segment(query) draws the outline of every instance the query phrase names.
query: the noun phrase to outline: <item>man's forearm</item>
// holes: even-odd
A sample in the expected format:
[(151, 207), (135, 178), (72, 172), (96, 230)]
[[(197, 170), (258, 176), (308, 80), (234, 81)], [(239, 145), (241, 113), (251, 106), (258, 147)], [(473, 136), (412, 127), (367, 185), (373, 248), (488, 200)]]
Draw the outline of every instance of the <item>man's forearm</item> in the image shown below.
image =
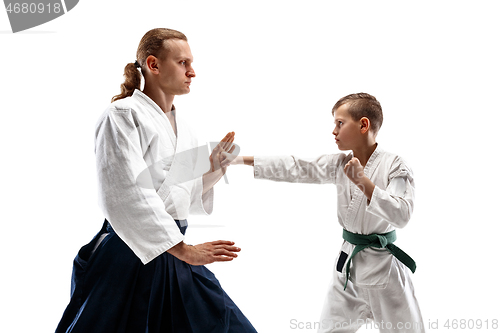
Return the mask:
[[(224, 174), (223, 169), (218, 169), (214, 171), (209, 171), (203, 175), (203, 195), (207, 192), (221, 179)], [(253, 166), (254, 164), (254, 156), (238, 156), (234, 158), (231, 164), (243, 164)]]
[(202, 194), (204, 194), (210, 190), (222, 177), (223, 173), (221, 169), (219, 169), (215, 171), (210, 171), (204, 174), (203, 177), (203, 190)]
[(180, 260), (187, 262), (189, 262), (189, 245), (188, 245), (182, 241), (168, 250), (166, 251), (169, 253), (174, 256)]

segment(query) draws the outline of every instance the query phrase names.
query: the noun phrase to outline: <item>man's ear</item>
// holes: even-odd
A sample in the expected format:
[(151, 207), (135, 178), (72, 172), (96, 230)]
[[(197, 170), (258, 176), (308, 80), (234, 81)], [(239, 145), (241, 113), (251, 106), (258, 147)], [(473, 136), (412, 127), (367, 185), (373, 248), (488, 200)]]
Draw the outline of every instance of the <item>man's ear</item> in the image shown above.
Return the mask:
[(370, 129), (371, 128), (371, 124), (369, 119), (365, 117), (362, 117), (359, 122), (360, 126), (361, 133), (363, 134), (367, 133)]
[(158, 58), (152, 55), (149, 55), (146, 60), (146, 66), (150, 73), (151, 72), (153, 74), (157, 74), (159, 73), (158, 68)]

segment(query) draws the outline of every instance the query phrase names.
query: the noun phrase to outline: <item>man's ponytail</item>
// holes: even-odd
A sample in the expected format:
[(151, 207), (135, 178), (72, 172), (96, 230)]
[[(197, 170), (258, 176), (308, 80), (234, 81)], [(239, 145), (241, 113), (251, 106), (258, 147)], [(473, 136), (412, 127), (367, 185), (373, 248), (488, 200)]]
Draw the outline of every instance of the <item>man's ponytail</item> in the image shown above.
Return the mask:
[(121, 99), (128, 97), (132, 95), (135, 89), (140, 89), (141, 83), (141, 74), (139, 70), (134, 63), (129, 63), (125, 66), (124, 73), (125, 81), (121, 85), (121, 94), (117, 95), (112, 98), (112, 102)]

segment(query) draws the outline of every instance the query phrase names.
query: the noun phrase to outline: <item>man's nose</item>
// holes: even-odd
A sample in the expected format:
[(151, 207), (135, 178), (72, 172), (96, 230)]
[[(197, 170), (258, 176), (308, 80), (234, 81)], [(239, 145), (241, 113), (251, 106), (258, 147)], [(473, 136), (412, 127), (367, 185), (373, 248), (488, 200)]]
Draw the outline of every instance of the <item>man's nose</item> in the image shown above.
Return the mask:
[(193, 68), (191, 68), (187, 71), (186, 76), (187, 76), (191, 78), (196, 76), (195, 72)]

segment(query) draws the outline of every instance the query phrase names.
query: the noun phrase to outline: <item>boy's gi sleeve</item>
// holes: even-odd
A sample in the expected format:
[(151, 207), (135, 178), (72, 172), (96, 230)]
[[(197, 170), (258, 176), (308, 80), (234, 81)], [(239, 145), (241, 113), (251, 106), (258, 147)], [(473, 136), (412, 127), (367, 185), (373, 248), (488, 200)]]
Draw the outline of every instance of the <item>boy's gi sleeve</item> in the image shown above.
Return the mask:
[(369, 204), (366, 211), (385, 220), (397, 228), (403, 228), (409, 221), (413, 212), (414, 204), (415, 188), (413, 176), (411, 169), (407, 166), (401, 158), (397, 158), (393, 163), (389, 175), (389, 182), (387, 187), (384, 191), (376, 185)]
[[(164, 204), (154, 188), (150, 174), (142, 153), (141, 140), (138, 128), (137, 120), (133, 118), (132, 110), (110, 107), (103, 115), (96, 127), (95, 147), (98, 182), (98, 197), (101, 208), (117, 234), (131, 249), (144, 264), (181, 242), (184, 238), (172, 217), (166, 212)], [(142, 172), (140, 181), (136, 180)]]
[(270, 157), (254, 156), (254, 177), (257, 179), (266, 179), (276, 181), (295, 183), (314, 183), (318, 184), (329, 183), (334, 183), (336, 178), (335, 174), (341, 160), (341, 154), (331, 154), (327, 155), (322, 155), (313, 159), (304, 159), (293, 156), (284, 156)]

